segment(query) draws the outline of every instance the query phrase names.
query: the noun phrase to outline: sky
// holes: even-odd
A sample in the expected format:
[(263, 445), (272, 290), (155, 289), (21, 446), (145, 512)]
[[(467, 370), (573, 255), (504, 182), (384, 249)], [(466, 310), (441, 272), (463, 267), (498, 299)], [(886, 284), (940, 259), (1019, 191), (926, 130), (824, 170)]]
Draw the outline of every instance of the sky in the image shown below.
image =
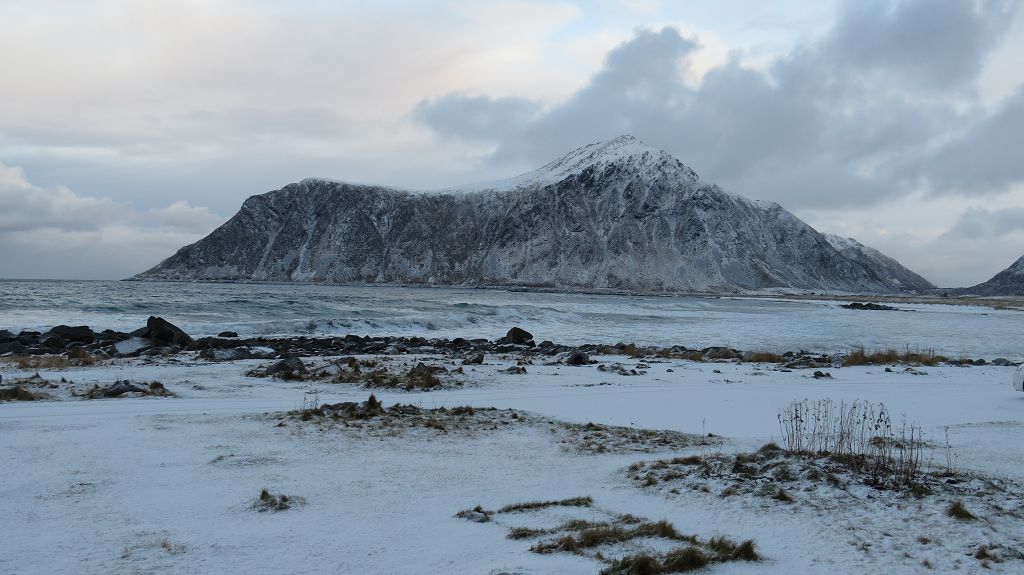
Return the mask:
[(741, 196), (778, 202), (820, 231), (849, 236), (880, 250), (942, 287), (982, 283), (1024, 253), (1024, 7), (1011, 0), (780, 0), (421, 1), (99, 0), (0, 0), (0, 253), (0, 278), (117, 279), (143, 271), (230, 219), (245, 199), (311, 176), (424, 190), (497, 179), (532, 170), (582, 145), (628, 133), (671, 153), (708, 181)]

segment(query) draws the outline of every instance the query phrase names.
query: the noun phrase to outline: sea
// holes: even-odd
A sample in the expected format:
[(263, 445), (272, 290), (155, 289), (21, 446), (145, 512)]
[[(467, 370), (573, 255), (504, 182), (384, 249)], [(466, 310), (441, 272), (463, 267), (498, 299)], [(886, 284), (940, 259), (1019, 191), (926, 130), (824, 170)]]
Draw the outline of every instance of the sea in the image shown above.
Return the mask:
[(863, 311), (840, 308), (840, 301), (700, 296), (647, 296), (511, 291), (495, 289), (287, 284), (0, 280), (0, 329), (44, 331), (56, 325), (88, 325), (97, 330), (131, 331), (143, 326), (150, 315), (162, 316), (194, 336), (215, 335), (223, 331), (236, 331), (242, 336), (335, 336), (346, 335), (499, 338), (515, 325), (531, 332), (538, 342), (546, 340), (569, 345), (630, 343), (695, 348), (726, 346), (747, 350), (843, 353), (855, 348), (930, 351), (951, 357), (1024, 359), (1024, 311), (964, 305), (896, 304), (900, 311)]

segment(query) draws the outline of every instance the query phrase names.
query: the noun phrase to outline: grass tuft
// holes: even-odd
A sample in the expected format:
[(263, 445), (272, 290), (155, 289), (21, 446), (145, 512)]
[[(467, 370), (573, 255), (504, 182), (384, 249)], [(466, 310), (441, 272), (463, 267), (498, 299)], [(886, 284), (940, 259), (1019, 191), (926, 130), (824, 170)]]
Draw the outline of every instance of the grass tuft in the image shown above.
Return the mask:
[(978, 518), (966, 508), (961, 500), (957, 499), (947, 508), (946, 513), (948, 516), (961, 521), (972, 521)]
[(498, 510), (501, 513), (507, 513), (539, 509), (558, 506), (575, 507), (590, 507), (593, 503), (593, 499), (588, 495), (583, 497), (577, 497), (560, 500), (538, 501), (533, 501), (518, 503), (507, 505)]

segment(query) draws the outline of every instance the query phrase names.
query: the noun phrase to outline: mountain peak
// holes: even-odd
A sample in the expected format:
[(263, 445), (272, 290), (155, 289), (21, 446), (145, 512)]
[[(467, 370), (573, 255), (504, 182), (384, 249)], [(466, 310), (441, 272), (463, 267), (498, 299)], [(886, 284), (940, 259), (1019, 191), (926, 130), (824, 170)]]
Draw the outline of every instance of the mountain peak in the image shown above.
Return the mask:
[(444, 189), (443, 192), (465, 192), (489, 190), (504, 191), (555, 184), (573, 175), (577, 175), (590, 168), (600, 169), (610, 164), (614, 164), (640, 175), (653, 177), (658, 174), (666, 174), (679, 178), (688, 183), (697, 183), (698, 177), (694, 171), (663, 150), (646, 144), (633, 135), (621, 135), (612, 139), (588, 144), (574, 150), (534, 171), (525, 173), (512, 178)]

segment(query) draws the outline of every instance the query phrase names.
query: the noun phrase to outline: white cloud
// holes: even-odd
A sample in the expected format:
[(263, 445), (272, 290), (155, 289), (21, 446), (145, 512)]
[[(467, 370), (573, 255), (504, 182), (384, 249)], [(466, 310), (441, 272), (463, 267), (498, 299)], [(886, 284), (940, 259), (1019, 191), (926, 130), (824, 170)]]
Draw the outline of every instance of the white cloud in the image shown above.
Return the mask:
[(212, 231), (223, 220), (205, 208), (192, 206), (181, 200), (163, 208), (139, 211), (130, 205), (105, 198), (82, 196), (65, 187), (43, 188), (32, 185), (20, 167), (13, 167), (0, 163), (0, 203), (4, 208), (0, 215), (0, 250), (5, 256), (0, 262), (0, 278), (105, 279), (125, 277), (151, 267), (182, 246), (195, 241)]

